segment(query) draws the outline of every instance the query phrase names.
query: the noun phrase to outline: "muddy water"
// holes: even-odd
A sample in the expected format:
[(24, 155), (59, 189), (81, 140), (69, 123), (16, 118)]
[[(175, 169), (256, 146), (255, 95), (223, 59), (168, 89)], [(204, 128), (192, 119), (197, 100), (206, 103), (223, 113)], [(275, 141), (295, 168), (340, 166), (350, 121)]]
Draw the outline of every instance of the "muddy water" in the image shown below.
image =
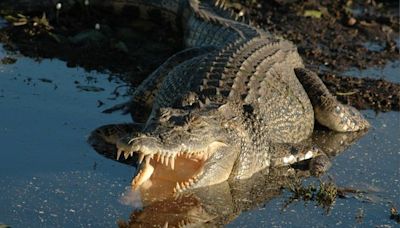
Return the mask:
[[(8, 54), (0, 48), (0, 59), (7, 55), (17, 58), (16, 64), (0, 65), (0, 224), (7, 224), (13, 227), (114, 227), (118, 219), (128, 219), (133, 207), (125, 205), (121, 202), (121, 197), (129, 183), (134, 170), (133, 168), (107, 159), (95, 153), (86, 142), (86, 138), (91, 130), (103, 124), (130, 121), (129, 117), (118, 114), (108, 115), (100, 113), (102, 109), (124, 101), (129, 98), (113, 96), (114, 89), (122, 83), (111, 79), (109, 75), (85, 71), (79, 68), (67, 68), (64, 62), (56, 60), (45, 60), (37, 61), (14, 54)], [(338, 199), (331, 211), (327, 213), (313, 202), (296, 201), (285, 208), (283, 206), (291, 194), (286, 192), (256, 209), (243, 213), (230, 224), (231, 227), (278, 226), (375, 226), (386, 225), (387, 227), (396, 226), (395, 222), (389, 219), (391, 205), (400, 208), (400, 116), (398, 112), (381, 113), (377, 114), (371, 111), (364, 111), (373, 126), (369, 133), (344, 153), (335, 158), (333, 166), (328, 173), (339, 186), (367, 190), (366, 194), (351, 195), (346, 199)], [(398, 78), (399, 64), (372, 73), (386, 75), (389, 79)], [(317, 182), (314, 178), (306, 182)], [(102, 103), (106, 104), (98, 107)]]

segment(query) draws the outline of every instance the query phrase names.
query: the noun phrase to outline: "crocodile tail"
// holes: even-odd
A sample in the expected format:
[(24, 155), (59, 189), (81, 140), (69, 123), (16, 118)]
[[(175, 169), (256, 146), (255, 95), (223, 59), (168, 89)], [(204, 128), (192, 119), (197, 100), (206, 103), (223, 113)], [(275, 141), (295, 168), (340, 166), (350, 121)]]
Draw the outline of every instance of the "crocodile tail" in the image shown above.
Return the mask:
[(243, 23), (248, 25), (257, 27), (254, 21), (252, 21), (248, 15), (249, 14), (248, 9), (239, 3), (234, 3), (230, 1), (226, 0), (189, 0), (192, 9), (197, 9), (201, 12), (201, 8), (208, 8), (207, 11), (211, 11), (215, 18), (216, 14), (217, 15), (222, 18)]

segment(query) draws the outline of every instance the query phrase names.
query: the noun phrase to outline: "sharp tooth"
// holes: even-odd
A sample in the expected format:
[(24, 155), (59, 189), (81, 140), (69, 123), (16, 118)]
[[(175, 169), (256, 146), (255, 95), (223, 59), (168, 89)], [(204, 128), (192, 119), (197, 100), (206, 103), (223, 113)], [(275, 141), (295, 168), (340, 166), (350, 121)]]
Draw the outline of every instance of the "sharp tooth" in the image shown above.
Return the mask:
[(182, 190), (185, 190), (186, 188), (185, 184), (184, 183), (183, 181), (180, 185), (181, 185)]
[(116, 160), (120, 160), (119, 159), (122, 153), (122, 149), (118, 149), (117, 153), (117, 157)]
[(124, 151), (124, 158), (127, 159), (129, 158), (129, 153), (125, 153)]
[(175, 158), (176, 157), (172, 156), (171, 161), (171, 169), (174, 170), (175, 162)]
[(148, 165), (150, 164), (150, 159), (153, 157), (150, 155), (148, 156), (147, 156), (145, 161), (147, 166)]
[(164, 228), (168, 228), (168, 222), (166, 221), (163, 227)]
[(132, 181), (131, 184), (134, 190), (135, 189), (136, 189), (148, 180), (149, 180), (154, 171), (154, 167), (153, 167), (149, 164), (148, 163), (148, 157), (146, 157), (146, 165), (143, 166), (143, 167), (135, 177)]
[(160, 153), (157, 153), (157, 162), (161, 161), (160, 160)]
[(184, 183), (186, 188), (188, 188), (190, 185), (191, 184), (187, 181)]
[(142, 152), (139, 156), (139, 164), (141, 164), (145, 156)]
[(178, 191), (181, 191), (181, 188), (178, 182), (177, 181), (175, 189)]
[(189, 182), (191, 186), (194, 182), (194, 180), (192, 179), (187, 180), (189, 181)]
[(164, 164), (165, 155), (163, 153), (161, 156), (161, 163)]
[(166, 164), (164, 165), (168, 166), (169, 164), (169, 160), (170, 160), (168, 155), (166, 155)]

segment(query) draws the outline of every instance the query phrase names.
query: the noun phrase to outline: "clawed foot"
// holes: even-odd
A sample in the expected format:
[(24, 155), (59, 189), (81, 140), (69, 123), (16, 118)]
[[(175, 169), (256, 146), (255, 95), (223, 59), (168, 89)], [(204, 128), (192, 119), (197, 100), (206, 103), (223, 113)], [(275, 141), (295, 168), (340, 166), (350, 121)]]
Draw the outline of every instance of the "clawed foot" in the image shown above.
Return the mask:
[(294, 70), (298, 79), (302, 83), (303, 87), (307, 93), (314, 109), (315, 119), (321, 124), (337, 132), (351, 132), (363, 130), (368, 128), (371, 126), (368, 122), (358, 110), (348, 105), (341, 104), (330, 92), (315, 72), (301, 68), (296, 68)]
[(335, 131), (340, 132), (351, 132), (358, 131), (366, 129), (370, 127), (369, 123), (358, 110), (351, 106), (339, 103), (335, 98), (335, 104), (331, 104), (328, 106), (324, 106), (322, 103), (321, 106), (314, 107), (315, 115), (319, 123)]

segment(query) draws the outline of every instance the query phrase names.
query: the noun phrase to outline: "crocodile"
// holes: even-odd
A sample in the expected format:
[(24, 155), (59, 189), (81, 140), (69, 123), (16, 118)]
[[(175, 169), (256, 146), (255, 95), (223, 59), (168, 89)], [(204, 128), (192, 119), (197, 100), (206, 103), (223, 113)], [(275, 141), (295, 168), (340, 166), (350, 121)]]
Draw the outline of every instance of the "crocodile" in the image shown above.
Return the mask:
[(355, 108), (339, 103), (315, 73), (305, 68), (294, 44), (248, 24), (236, 20), (225, 10), (223, 1), (216, 2), (192, 0), (188, 1), (122, 1), (121, 7), (136, 6), (143, 15), (148, 15), (148, 10), (159, 9), (175, 16), (173, 21), (184, 37), (185, 49), (172, 56), (156, 70), (137, 88), (129, 102), (116, 108), (123, 108), (132, 115), (135, 124), (125, 125), (108, 125), (97, 130), (92, 134), (119, 148), (116, 159), (137, 155), (140, 168), (132, 183), (133, 188), (147, 185), (156, 179), (173, 180), (176, 184), (174, 191), (182, 191), (217, 184), (229, 179), (245, 179), (268, 167), (287, 165), (311, 158), (315, 159), (315, 169), (324, 169), (325, 161), (322, 150), (301, 142), (312, 135), (315, 120), (322, 125), (334, 131), (342, 132), (357, 131), (368, 128), (369, 124)]
[[(307, 160), (290, 166), (277, 166), (265, 169), (253, 174), (251, 178), (245, 179), (230, 180), (214, 185), (192, 189), (186, 192), (173, 193), (174, 184), (152, 178), (152, 187), (142, 187), (134, 192), (128, 187), (120, 199), (121, 203), (132, 206), (132, 211), (128, 221), (118, 221), (119, 227), (204, 227), (219, 227), (229, 223), (246, 211), (253, 210), (265, 206), (268, 202), (282, 194), (286, 188), (293, 190), (305, 179), (315, 174), (312, 165), (315, 159)], [(313, 132), (310, 138), (302, 142), (303, 145), (308, 144), (319, 148), (332, 160), (368, 132), (362, 131), (341, 133), (317, 128)], [(103, 141), (103, 144), (96, 144), (98, 152), (104, 156), (114, 159), (118, 150), (114, 146)], [(121, 163), (135, 166), (137, 161), (131, 158), (120, 160)], [(328, 209), (332, 202), (317, 202)]]
[[(341, 132), (360, 131), (369, 128), (369, 124), (359, 111), (352, 107), (338, 102), (315, 73), (306, 69), (293, 43), (248, 23), (243, 17), (243, 13), (235, 14), (226, 9), (226, 2), (222, 0), (214, 1), (200, 0), (121, 0), (101, 1), (92, 0), (90, 4), (112, 8), (117, 12), (133, 12), (143, 18), (151, 17), (156, 14), (182, 34), (185, 48), (168, 59), (136, 88), (130, 101), (110, 109), (110, 111), (122, 109), (131, 114), (134, 123), (107, 125), (94, 130), (89, 138), (90, 143), (95, 144), (101, 140), (117, 148), (116, 160), (125, 159), (135, 156), (140, 166), (131, 183), (134, 189), (149, 186), (157, 180), (167, 180), (177, 183), (173, 191), (180, 192), (217, 184), (227, 180), (248, 179), (261, 170), (271, 167), (290, 165), (305, 160), (314, 160), (316, 174), (324, 171), (328, 162), (322, 150), (305, 141), (310, 138), (316, 122), (334, 131)], [(31, 3), (21, 0), (27, 6), (48, 4), (48, 2)]]

